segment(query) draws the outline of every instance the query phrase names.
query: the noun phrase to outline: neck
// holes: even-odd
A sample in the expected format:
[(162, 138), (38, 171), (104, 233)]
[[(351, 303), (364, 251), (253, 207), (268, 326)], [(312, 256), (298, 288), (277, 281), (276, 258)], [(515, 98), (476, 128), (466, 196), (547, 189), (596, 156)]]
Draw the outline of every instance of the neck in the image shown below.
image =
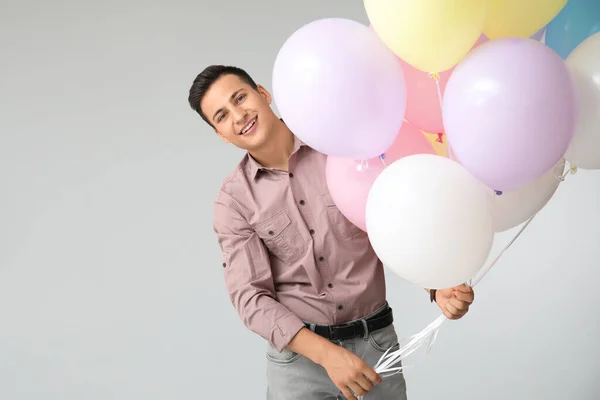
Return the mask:
[(274, 130), (271, 134), (267, 142), (259, 149), (249, 152), (252, 157), (263, 166), (266, 168), (275, 168), (284, 170), (288, 170), (288, 161), (294, 147), (294, 143), (295, 139), (293, 134), (282, 120), (277, 120), (273, 128)]

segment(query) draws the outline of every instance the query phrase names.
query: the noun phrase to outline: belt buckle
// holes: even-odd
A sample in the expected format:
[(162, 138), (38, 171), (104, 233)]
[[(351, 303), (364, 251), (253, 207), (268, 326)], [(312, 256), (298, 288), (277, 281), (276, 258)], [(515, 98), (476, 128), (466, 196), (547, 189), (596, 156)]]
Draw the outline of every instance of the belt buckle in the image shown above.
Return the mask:
[[(334, 340), (344, 340), (355, 337), (357, 333), (357, 324), (358, 323), (355, 322), (351, 323), (347, 323), (339, 325), (331, 325), (327, 328), (329, 328), (329, 334), (331, 339)], [(347, 328), (351, 328), (353, 329), (353, 333), (347, 337), (340, 337), (338, 333), (340, 328), (341, 329), (345, 329)]]
[(337, 340), (337, 336), (334, 329), (335, 327), (334, 325), (330, 325), (328, 326), (329, 336), (330, 340)]

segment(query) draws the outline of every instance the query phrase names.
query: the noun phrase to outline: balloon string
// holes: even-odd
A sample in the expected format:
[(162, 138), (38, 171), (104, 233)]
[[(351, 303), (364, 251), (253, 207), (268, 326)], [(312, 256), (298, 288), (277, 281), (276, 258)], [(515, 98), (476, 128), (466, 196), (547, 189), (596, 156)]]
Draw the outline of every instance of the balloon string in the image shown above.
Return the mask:
[[(381, 376), (384, 378), (400, 373), (407, 367), (403, 365), (394, 367), (394, 365), (399, 363), (408, 356), (425, 345), (427, 353), (431, 349), (437, 338), (440, 328), (447, 319), (444, 315), (440, 316), (420, 332), (407, 338), (408, 343), (402, 346), (395, 345), (388, 349), (375, 365), (374, 369), (379, 374), (387, 374)], [(505, 252), (510, 248), (521, 235), (540, 211), (528, 219), (517, 233), (512, 239), (500, 252), (493, 261), (471, 280), (466, 284), (471, 287), (476, 286), (500, 259)], [(568, 171), (557, 177), (562, 183), (569, 174), (575, 174), (577, 171), (577, 166), (571, 165)], [(393, 347), (398, 349), (392, 351)]]
[(356, 170), (359, 171), (364, 171), (368, 169), (369, 167), (368, 161), (366, 160), (359, 160), (357, 164), (356, 165)]
[[(499, 260), (504, 253), (508, 250), (529, 225), (537, 215), (539, 213), (536, 213), (526, 221), (522, 227), (512, 239), (501, 251), (491, 264), (490, 264), (485, 268), (481, 270), (478, 274), (467, 283), (467, 285), (473, 287), (483, 279), (483, 278)], [(565, 172), (558, 178), (561, 182), (565, 180), (568, 174), (573, 174), (575, 169), (571, 168), (566, 172)], [(567, 164), (564, 162), (563, 167)]]
[(385, 167), (387, 167), (387, 164), (385, 160), (385, 154), (383, 154), (379, 156), (379, 158), (381, 162), (384, 166)]
[(503, 248), (493, 261), (488, 266), (481, 270), (479, 274), (478, 274), (467, 282), (467, 286), (473, 287), (480, 282), (483, 278), (492, 268), (500, 259), (502, 256), (512, 245), (525, 230), (533, 220), (537, 214), (536, 213), (526, 221), (522, 227), (506, 246)]
[[(442, 93), (439, 81), (439, 74), (437, 73), (429, 73), (428, 76), (429, 77), (433, 79), (436, 85), (439, 104), (440, 108), (440, 112), (443, 113), (443, 102)], [(444, 142), (443, 141), (445, 149), (447, 158), (452, 159), (452, 157), (448, 141), (446, 136), (446, 140)]]
[(443, 103), (441, 89), (439, 82), (439, 74), (437, 73), (429, 73), (428, 76), (433, 79), (436, 85), (440, 110), (442, 113), (443, 109)]

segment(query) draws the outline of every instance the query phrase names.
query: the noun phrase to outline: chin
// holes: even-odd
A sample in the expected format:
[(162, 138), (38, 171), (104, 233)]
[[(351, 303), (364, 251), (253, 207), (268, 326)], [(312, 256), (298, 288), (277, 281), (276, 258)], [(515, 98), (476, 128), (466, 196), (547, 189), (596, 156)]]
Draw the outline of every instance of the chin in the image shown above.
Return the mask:
[(266, 140), (265, 136), (261, 129), (259, 129), (250, 136), (246, 137), (241, 137), (237, 138), (235, 145), (243, 149), (251, 151), (261, 147)]
[(262, 130), (255, 132), (255, 133), (251, 138), (247, 138), (249, 139), (247, 143), (250, 146), (254, 149), (261, 147), (267, 140), (267, 136)]

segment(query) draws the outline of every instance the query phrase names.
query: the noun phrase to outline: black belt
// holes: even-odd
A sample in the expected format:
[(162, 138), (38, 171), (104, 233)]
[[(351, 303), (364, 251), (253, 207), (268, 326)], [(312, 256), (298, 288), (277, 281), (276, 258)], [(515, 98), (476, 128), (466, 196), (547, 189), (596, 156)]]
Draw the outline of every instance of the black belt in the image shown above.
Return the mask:
[[(364, 337), (370, 333), (386, 327), (393, 323), (393, 317), (392, 308), (388, 306), (385, 309), (370, 317), (364, 320), (366, 324), (362, 320), (358, 320), (343, 324), (335, 325), (314, 325), (314, 332), (323, 337), (329, 340), (346, 340), (358, 337)], [(307, 328), (311, 329), (312, 324), (306, 324)], [(366, 325), (367, 331), (365, 331), (365, 326)]]

